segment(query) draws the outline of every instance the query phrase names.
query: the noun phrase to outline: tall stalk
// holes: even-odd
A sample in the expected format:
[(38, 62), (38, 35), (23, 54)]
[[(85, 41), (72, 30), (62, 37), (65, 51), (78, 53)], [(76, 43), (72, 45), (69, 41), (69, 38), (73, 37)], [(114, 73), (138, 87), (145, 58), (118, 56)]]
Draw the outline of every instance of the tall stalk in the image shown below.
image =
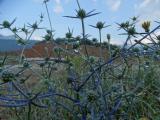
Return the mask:
[[(51, 32), (52, 33), (53, 31), (52, 24), (49, 12), (47, 4), (47, 2), (44, 2), (47, 14), (50, 26)], [(52, 35), (52, 41), (53, 39), (53, 34), (50, 35)]]
[(84, 40), (85, 42), (85, 51), (87, 58), (88, 60), (89, 58), (89, 54), (88, 53), (86, 43), (87, 45), (87, 40), (85, 36), (85, 30), (84, 19), (81, 19), (82, 29), (83, 42)]
[(102, 29), (108, 27), (110, 25), (106, 26), (105, 27), (105, 22), (100, 22), (102, 21), (98, 22), (97, 22), (96, 26), (90, 25), (92, 27), (98, 29), (99, 33), (99, 38), (100, 42), (99, 53), (100, 57), (99, 55), (101, 61), (102, 57)]
[(111, 53), (112, 55), (111, 50), (110, 38), (111, 40), (110, 34), (107, 34), (108, 45), (109, 55), (109, 59), (111, 59)]
[(28, 108), (27, 120), (31, 120), (31, 103), (30, 105), (29, 103)]
[(100, 60), (102, 60), (102, 36), (101, 29), (99, 29), (99, 35), (100, 43), (99, 52), (100, 56)]

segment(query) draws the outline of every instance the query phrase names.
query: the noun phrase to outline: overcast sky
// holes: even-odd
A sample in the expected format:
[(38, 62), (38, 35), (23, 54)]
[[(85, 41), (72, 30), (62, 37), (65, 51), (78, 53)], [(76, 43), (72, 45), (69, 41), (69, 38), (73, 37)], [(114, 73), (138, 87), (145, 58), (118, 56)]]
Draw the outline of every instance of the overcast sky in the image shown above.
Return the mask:
[[(117, 31), (117, 26), (114, 22), (119, 22), (119, 23), (130, 18), (134, 16), (140, 16), (141, 21), (147, 20), (156, 21), (154, 20), (159, 20), (160, 22), (160, 0), (79, 0), (82, 7), (86, 9), (86, 11), (89, 11), (95, 8), (97, 12), (102, 12), (100, 15), (94, 16), (86, 20), (86, 32), (94, 37), (97, 37), (97, 30), (92, 28), (87, 25), (95, 25), (97, 21), (102, 21), (106, 22), (106, 25), (112, 25), (112, 27), (106, 28), (103, 32), (103, 40), (107, 39), (106, 38), (106, 34), (109, 33), (113, 36), (112, 41), (113, 43), (122, 44), (123, 42), (121, 37), (117, 35), (121, 31)], [(6, 20), (12, 21), (15, 18), (17, 18), (15, 25), (20, 27), (28, 23), (32, 23), (36, 21), (41, 13), (45, 13), (45, 21), (40, 25), (43, 27), (47, 27), (49, 26), (48, 21), (46, 17), (46, 13), (45, 8), (43, 4), (43, 0), (0, 0), (0, 23)], [(55, 37), (64, 37), (67, 30), (69, 25), (69, 27), (74, 29), (74, 36), (81, 34), (81, 28), (80, 21), (66, 18), (65, 18), (61, 16), (68, 15), (75, 15), (75, 11), (74, 10), (78, 8), (76, 2), (76, 0), (50, 0), (49, 4), (49, 8), (53, 25), (53, 27), (56, 31), (55, 33)], [(44, 31), (38, 31), (34, 34), (33, 38), (40, 39), (40, 37), (44, 35)], [(5, 30), (0, 30), (0, 34), (8, 35), (12, 34), (11, 33)]]

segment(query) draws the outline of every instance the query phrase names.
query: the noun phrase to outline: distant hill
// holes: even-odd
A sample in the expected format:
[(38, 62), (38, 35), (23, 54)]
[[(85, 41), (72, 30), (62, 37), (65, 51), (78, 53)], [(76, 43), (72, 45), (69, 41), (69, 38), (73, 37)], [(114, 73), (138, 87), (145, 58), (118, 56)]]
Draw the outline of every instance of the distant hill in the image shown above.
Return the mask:
[[(14, 36), (6, 36), (0, 35), (0, 52), (7, 52), (21, 50), (22, 48), (22, 46), (18, 45), (16, 40)], [(35, 40), (30, 40), (30, 44), (26, 46), (28, 47), (25, 48), (30, 48), (36, 43), (38, 42)]]

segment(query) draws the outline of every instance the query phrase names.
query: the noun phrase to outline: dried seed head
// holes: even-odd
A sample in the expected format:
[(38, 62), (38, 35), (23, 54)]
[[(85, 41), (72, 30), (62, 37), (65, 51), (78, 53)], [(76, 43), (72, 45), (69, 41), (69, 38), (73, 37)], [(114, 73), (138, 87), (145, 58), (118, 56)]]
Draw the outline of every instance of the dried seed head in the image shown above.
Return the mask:
[(146, 31), (144, 32), (149, 32), (150, 30), (150, 23), (152, 22), (148, 21), (146, 21), (142, 23), (142, 28)]

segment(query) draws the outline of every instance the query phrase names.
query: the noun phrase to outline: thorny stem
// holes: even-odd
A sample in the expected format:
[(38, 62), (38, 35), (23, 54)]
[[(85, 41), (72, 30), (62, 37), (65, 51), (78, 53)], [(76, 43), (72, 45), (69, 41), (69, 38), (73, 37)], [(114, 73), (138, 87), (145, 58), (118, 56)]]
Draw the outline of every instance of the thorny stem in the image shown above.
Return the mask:
[(109, 59), (111, 59), (111, 50), (110, 39), (108, 39), (108, 45), (109, 55)]
[(29, 104), (28, 107), (28, 115), (27, 116), (28, 120), (31, 120), (31, 104)]
[(82, 30), (83, 40), (85, 43), (85, 50), (88, 61), (89, 59), (89, 55), (87, 49), (86, 42), (87, 44), (86, 40), (87, 42), (85, 35), (85, 30), (84, 19), (81, 19), (82, 26)]
[(122, 48), (122, 51), (127, 45), (127, 44), (131, 37), (129, 34)]
[[(22, 58), (24, 54), (25, 49), (27, 45), (26, 43), (23, 48), (20, 56), (20, 60), (19, 63), (23, 62), (22, 61)], [(27, 43), (31, 38), (32, 36), (35, 31), (35, 29), (33, 29), (33, 30), (27, 40), (27, 36), (26, 35)]]
[(97, 71), (104, 66), (108, 65), (109, 63), (119, 58), (121, 56), (119, 55), (116, 56), (112, 58), (106, 62), (100, 65), (91, 73), (79, 87), (77, 90), (77, 91), (81, 90), (84, 86), (90, 79), (96, 71)]
[[(52, 32), (53, 32), (52, 24), (49, 12), (48, 7), (46, 1), (45, 4), (46, 9), (49, 22), (51, 31)], [(51, 32), (52, 37), (53, 40), (53, 35)]]
[(102, 60), (102, 36), (100, 28), (99, 31), (100, 44), (99, 52), (100, 56), (100, 60)]

